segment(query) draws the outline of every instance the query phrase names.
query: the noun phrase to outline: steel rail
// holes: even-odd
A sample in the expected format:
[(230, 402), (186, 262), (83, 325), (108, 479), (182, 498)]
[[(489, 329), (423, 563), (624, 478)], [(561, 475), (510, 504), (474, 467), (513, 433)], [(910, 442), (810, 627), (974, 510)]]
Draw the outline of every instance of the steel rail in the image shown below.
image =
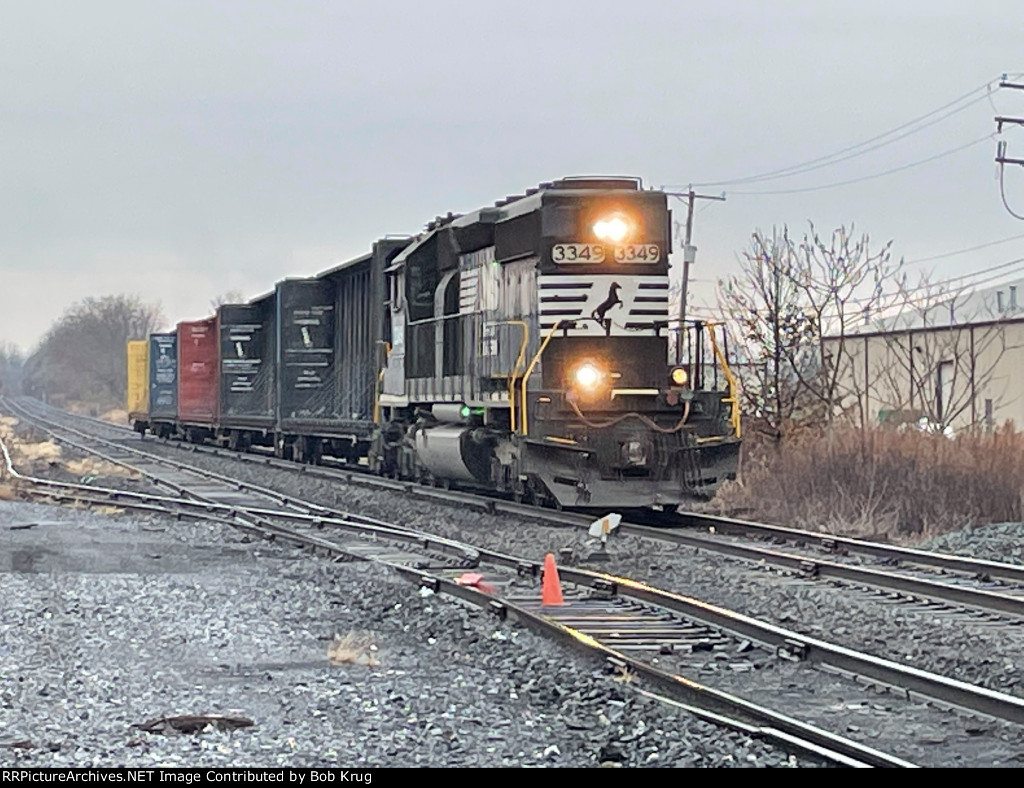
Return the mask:
[(859, 743), (738, 697), (675, 674), (663, 671), (645, 661), (620, 652), (574, 628), (533, 612), (509, 600), (497, 598), (476, 588), (405, 567), (398, 567), (396, 571), (431, 591), (460, 598), (487, 609), (501, 619), (516, 623), (578, 650), (599, 655), (628, 675), (638, 676), (677, 699), (683, 699), (685, 707), (708, 721), (718, 721), (749, 733), (753, 729), (781, 744), (788, 743), (798, 746), (807, 754), (814, 754), (848, 766), (915, 767), (913, 763)]
[[(682, 595), (658, 589), (635, 580), (565, 566), (562, 576), (577, 584), (616, 589), (617, 593), (666, 608), (703, 622), (757, 641), (795, 658), (819, 663), (976, 712), (1018, 723), (1024, 723), (1024, 700), (841, 647)], [(540, 575), (542, 565), (481, 548), (479, 553), (482, 560)], [(843, 578), (864, 582), (864, 578), (886, 574), (869, 570), (824, 562), (813, 562), (820, 570), (842, 574)], [(794, 568), (805, 569), (809, 561), (804, 557), (776, 554), (774, 559)], [(916, 594), (926, 584), (948, 590), (952, 587), (901, 577)], [(972, 600), (998, 598), (1002, 595), (962, 588)], [(678, 541), (704, 546), (705, 540), (685, 534), (676, 534)], [(731, 545), (731, 549), (741, 550), (749, 555), (771, 554), (775, 552)], [(1007, 597), (1000, 603), (1019, 602), (1016, 598)], [(294, 515), (294, 519), (306, 519), (300, 515)]]
[[(712, 689), (682, 677), (663, 672), (643, 661), (617, 651), (578, 631), (531, 612), (512, 602), (425, 570), (378, 558), (370, 559), (346, 551), (344, 546), (323, 538), (240, 518), (234, 508), (221, 504), (206, 505), (200, 501), (189, 501), (133, 492), (127, 505), (133, 508), (159, 509), (168, 503), (194, 505), (193, 517), (258, 532), (267, 537), (309, 548), (316, 554), (353, 557), (359, 560), (374, 560), (393, 569), (405, 578), (433, 591), (462, 599), (556, 640), (605, 658), (617, 667), (643, 677), (652, 685), (686, 703), (673, 702), (699, 718), (744, 732), (787, 748), (846, 766), (914, 767), (912, 763), (729, 694)], [(45, 487), (45, 494), (68, 495), (76, 488), (89, 495), (111, 491), (94, 486), (55, 482), (21, 474), (14, 467), (5, 443), (0, 438), (0, 446), (7, 471), (22, 482)], [(288, 517), (331, 525), (338, 523), (295, 512), (287, 512)], [(528, 563), (521, 560), (508, 558), (506, 564), (520, 568)], [(424, 545), (435, 539), (430, 534), (419, 534)], [(352, 523), (352, 528), (367, 528), (365, 524)], [(232, 517), (221, 517), (225, 512), (232, 513)]]
[[(655, 588), (631, 579), (564, 566), (560, 571), (563, 578), (583, 586), (607, 590), (680, 613), (704, 623), (758, 642), (793, 658), (818, 663), (956, 706), (1010, 721), (1024, 724), (1024, 700), (841, 647), (682, 595)], [(212, 512), (229, 513), (237, 511), (267, 519), (271, 518), (292, 520), (316, 527), (330, 526), (359, 531), (370, 529), (393, 538), (402, 538), (446, 551), (457, 551), (464, 543), (384, 524), (372, 525), (336, 518), (293, 512), (281, 512), (254, 507), (241, 507), (224, 504), (196, 502), (196, 507)], [(515, 569), (518, 573), (539, 577), (542, 573), (542, 565), (536, 562), (480, 548), (472, 548), (477, 561)], [(121, 492), (91, 488), (118, 497)], [(142, 498), (143, 494), (131, 492), (130, 497)]]
[[(74, 488), (105, 497), (108, 503), (114, 501), (123, 505), (126, 498), (172, 506), (197, 508), (212, 513), (221, 513), (233, 518), (256, 520), (263, 527), (280, 530), (272, 519), (297, 519), (314, 527), (329, 525), (335, 528), (414, 543), (424, 548), (452, 554), (462, 553), (462, 568), (474, 568), (479, 560), (479, 552), (471, 546), (444, 537), (417, 531), (364, 517), (353, 518), (313, 504), (308, 504), (255, 485), (244, 485), (226, 476), (215, 474), (174, 461), (163, 460), (176, 469), (192, 473), (204, 480), (212, 478), (238, 489), (245, 489), (272, 499), (296, 503), (297, 507), (309, 511), (281, 511), (241, 505), (221, 503), (190, 491), (183, 485), (168, 481), (104, 454), (88, 446), (64, 439), (54, 430), (43, 427), (54, 439), (144, 475), (191, 498), (169, 498), (165, 496), (153, 496), (134, 491), (123, 491), (87, 485), (78, 485), (18, 475), (18, 477), (49, 488), (66, 490)], [(150, 460), (151, 454), (132, 449), (133, 454)], [(3, 452), (9, 467), (14, 470), (5, 445)], [(82, 434), (72, 428), (55, 425), (77, 434)], [(30, 414), (24, 417), (36, 422), (39, 418)], [(94, 438), (100, 443), (110, 444), (102, 438)]]
[(797, 571), (808, 579), (834, 579), (944, 601), (988, 611), (995, 611), (1024, 618), (1024, 596), (1016, 596), (993, 591), (950, 584), (889, 571), (825, 560), (754, 546), (726, 542), (690, 533), (672, 531), (658, 538), (696, 548)]
[[(663, 590), (635, 580), (583, 569), (562, 566), (559, 570), (560, 577), (576, 584), (627, 597), (673, 611), (716, 628), (739, 635), (774, 649), (778, 655), (794, 660), (815, 663), (977, 713), (1024, 725), (1024, 699), (922, 670), (824, 641), (687, 596)], [(521, 559), (481, 549), (481, 561), (518, 566), (520, 572), (542, 573), (542, 565), (533, 561), (524, 566)]]
[[(953, 572), (977, 574), (1024, 584), (1024, 566), (898, 546), (774, 525), (719, 516), (689, 513), (681, 513), (677, 516), (682, 524), (738, 535), (754, 535), (815, 544), (823, 549), (833, 552), (845, 551), (879, 558), (900, 560), (905, 562)], [(630, 530), (648, 535), (649, 526), (631, 525)]]
[[(786, 553), (759, 547), (736, 544), (675, 529), (657, 528), (641, 524), (625, 522), (618, 527), (621, 532), (679, 544), (797, 571), (809, 579), (831, 579), (938, 600), (977, 609), (1024, 617), (1024, 597), (944, 583), (893, 572)], [(1024, 567), (984, 560), (931, 552), (710, 515), (678, 514), (679, 522), (725, 533), (766, 536), (816, 544), (832, 552), (846, 551), (985, 578), (995, 578), (1024, 584)], [(540, 509), (536, 507), (463, 492), (427, 488), (415, 483), (379, 479), (354, 470), (327, 469), (301, 465), (301, 471), (310, 475), (402, 491), (450, 504), (454, 501), (490, 513), (502, 513), (528, 517), (545, 524), (566, 527), (589, 527), (590, 519), (578, 514)], [(294, 471), (295, 465), (286, 461), (240, 454), (209, 447), (189, 446), (194, 450), (206, 450), (218, 456), (232, 456)], [(251, 485), (269, 497), (279, 496), (283, 505), (289, 500), (274, 491)], [(125, 429), (94, 419), (89, 419), (120, 430)], [(176, 462), (151, 455), (168, 463)]]
[[(277, 502), (286, 507), (297, 503), (294, 498), (258, 485), (243, 482), (225, 475), (203, 469), (111, 441), (53, 421), (40, 416), (21, 406), (5, 400), (5, 404), (17, 414), (37, 425), (57, 441), (94, 455), (114, 464), (131, 469), (157, 483), (179, 492), (183, 489), (181, 485), (165, 480), (158, 476), (95, 449), (76, 442), (57, 434), (53, 427), (87, 439), (168, 467), (189, 472), (207, 479), (219, 481), (240, 491), (248, 491)], [(330, 512), (326, 508), (303, 501), (298, 507), (311, 511)]]

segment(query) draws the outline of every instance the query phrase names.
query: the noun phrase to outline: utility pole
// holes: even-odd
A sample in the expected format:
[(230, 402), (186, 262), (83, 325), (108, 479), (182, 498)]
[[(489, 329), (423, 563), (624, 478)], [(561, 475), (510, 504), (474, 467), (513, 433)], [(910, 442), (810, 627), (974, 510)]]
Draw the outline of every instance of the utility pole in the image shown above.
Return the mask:
[(667, 193), (687, 202), (687, 218), (685, 228), (685, 236), (683, 252), (683, 264), (680, 307), (679, 312), (680, 338), (685, 324), (687, 306), (688, 286), (690, 267), (695, 259), (696, 249), (692, 244), (692, 233), (695, 201), (699, 199), (722, 201), (726, 199), (724, 194), (719, 196), (696, 194), (692, 187), (685, 193)]
[[(997, 144), (997, 154), (995, 160), (999, 165), (999, 178), (1001, 195), (1004, 206), (1009, 213), (1016, 218), (1024, 220), (1024, 215), (1019, 214), (1012, 210), (1007, 200), (1003, 181), (1005, 164), (1011, 164), (1024, 166), (1024, 159), (1006, 157), (1006, 150), (1007, 145), (1005, 140), (1000, 140)], [(1024, 118), (998, 116), (993, 119), (997, 125), (997, 132), (1001, 134), (1005, 125), (1011, 125), (1024, 126)], [(1024, 84), (1007, 82), (1004, 76), (998, 87), (1024, 90)]]

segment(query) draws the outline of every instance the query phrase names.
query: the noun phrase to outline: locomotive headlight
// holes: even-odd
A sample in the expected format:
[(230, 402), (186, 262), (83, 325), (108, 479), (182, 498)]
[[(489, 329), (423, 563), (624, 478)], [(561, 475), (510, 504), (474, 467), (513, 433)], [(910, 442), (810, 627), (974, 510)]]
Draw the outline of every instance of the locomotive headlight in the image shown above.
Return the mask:
[(600, 385), (604, 377), (602, 372), (595, 364), (586, 362), (576, 367), (572, 375), (572, 379), (575, 385), (582, 390), (588, 393), (595, 391)]
[(603, 241), (614, 243), (621, 243), (627, 236), (630, 232), (630, 223), (622, 216), (616, 214), (599, 219), (593, 226), (593, 231), (597, 238)]
[(675, 385), (680, 387), (685, 386), (688, 381), (688, 375), (687, 370), (683, 367), (676, 367), (671, 370), (670, 376), (671, 382)]

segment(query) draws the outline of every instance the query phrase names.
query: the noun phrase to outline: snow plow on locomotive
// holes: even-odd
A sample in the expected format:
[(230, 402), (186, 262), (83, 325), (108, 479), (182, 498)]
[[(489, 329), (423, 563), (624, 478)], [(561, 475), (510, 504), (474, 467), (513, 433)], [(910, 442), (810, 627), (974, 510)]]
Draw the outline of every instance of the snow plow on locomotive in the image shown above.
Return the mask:
[[(278, 456), (313, 463), (329, 455), (380, 474), (428, 483), (481, 488), (548, 505), (577, 508), (668, 507), (713, 494), (723, 481), (735, 477), (741, 443), (736, 384), (729, 369), (722, 327), (696, 322), (681, 329), (670, 313), (668, 256), (671, 246), (671, 222), (665, 193), (645, 190), (636, 179), (573, 178), (550, 183), (466, 215), (438, 218), (416, 237), (378, 241), (369, 254), (308, 279), (286, 281), (250, 305), (222, 305), (215, 319), (220, 335), (218, 373), (196, 381), (196, 362), (183, 369), (179, 361), (194, 356), (179, 346), (177, 385), (195, 398), (198, 385), (220, 399), (206, 421), (136, 418), (136, 429), (224, 443), (234, 448), (271, 445)], [(178, 343), (194, 342), (192, 324), (180, 325)]]

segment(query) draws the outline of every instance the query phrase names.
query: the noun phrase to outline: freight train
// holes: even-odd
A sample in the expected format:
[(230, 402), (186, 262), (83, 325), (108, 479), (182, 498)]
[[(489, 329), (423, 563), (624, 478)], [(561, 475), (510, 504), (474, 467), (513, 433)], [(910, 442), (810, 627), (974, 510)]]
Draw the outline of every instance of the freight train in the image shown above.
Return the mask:
[(728, 347), (721, 325), (674, 320), (670, 314), (669, 271), (671, 217), (665, 192), (644, 189), (640, 179), (576, 177), (548, 183), (467, 214), (438, 217), (416, 236), (382, 238), (364, 255), (312, 277), (286, 279), (250, 303), (221, 305), (214, 315), (129, 344), (129, 417), (138, 432), (243, 450), (258, 448), (301, 463), (344, 462), (393, 478), (500, 492), (512, 498), (560, 508), (665, 508), (710, 495), (737, 471), (741, 437), (736, 384), (727, 362)]

